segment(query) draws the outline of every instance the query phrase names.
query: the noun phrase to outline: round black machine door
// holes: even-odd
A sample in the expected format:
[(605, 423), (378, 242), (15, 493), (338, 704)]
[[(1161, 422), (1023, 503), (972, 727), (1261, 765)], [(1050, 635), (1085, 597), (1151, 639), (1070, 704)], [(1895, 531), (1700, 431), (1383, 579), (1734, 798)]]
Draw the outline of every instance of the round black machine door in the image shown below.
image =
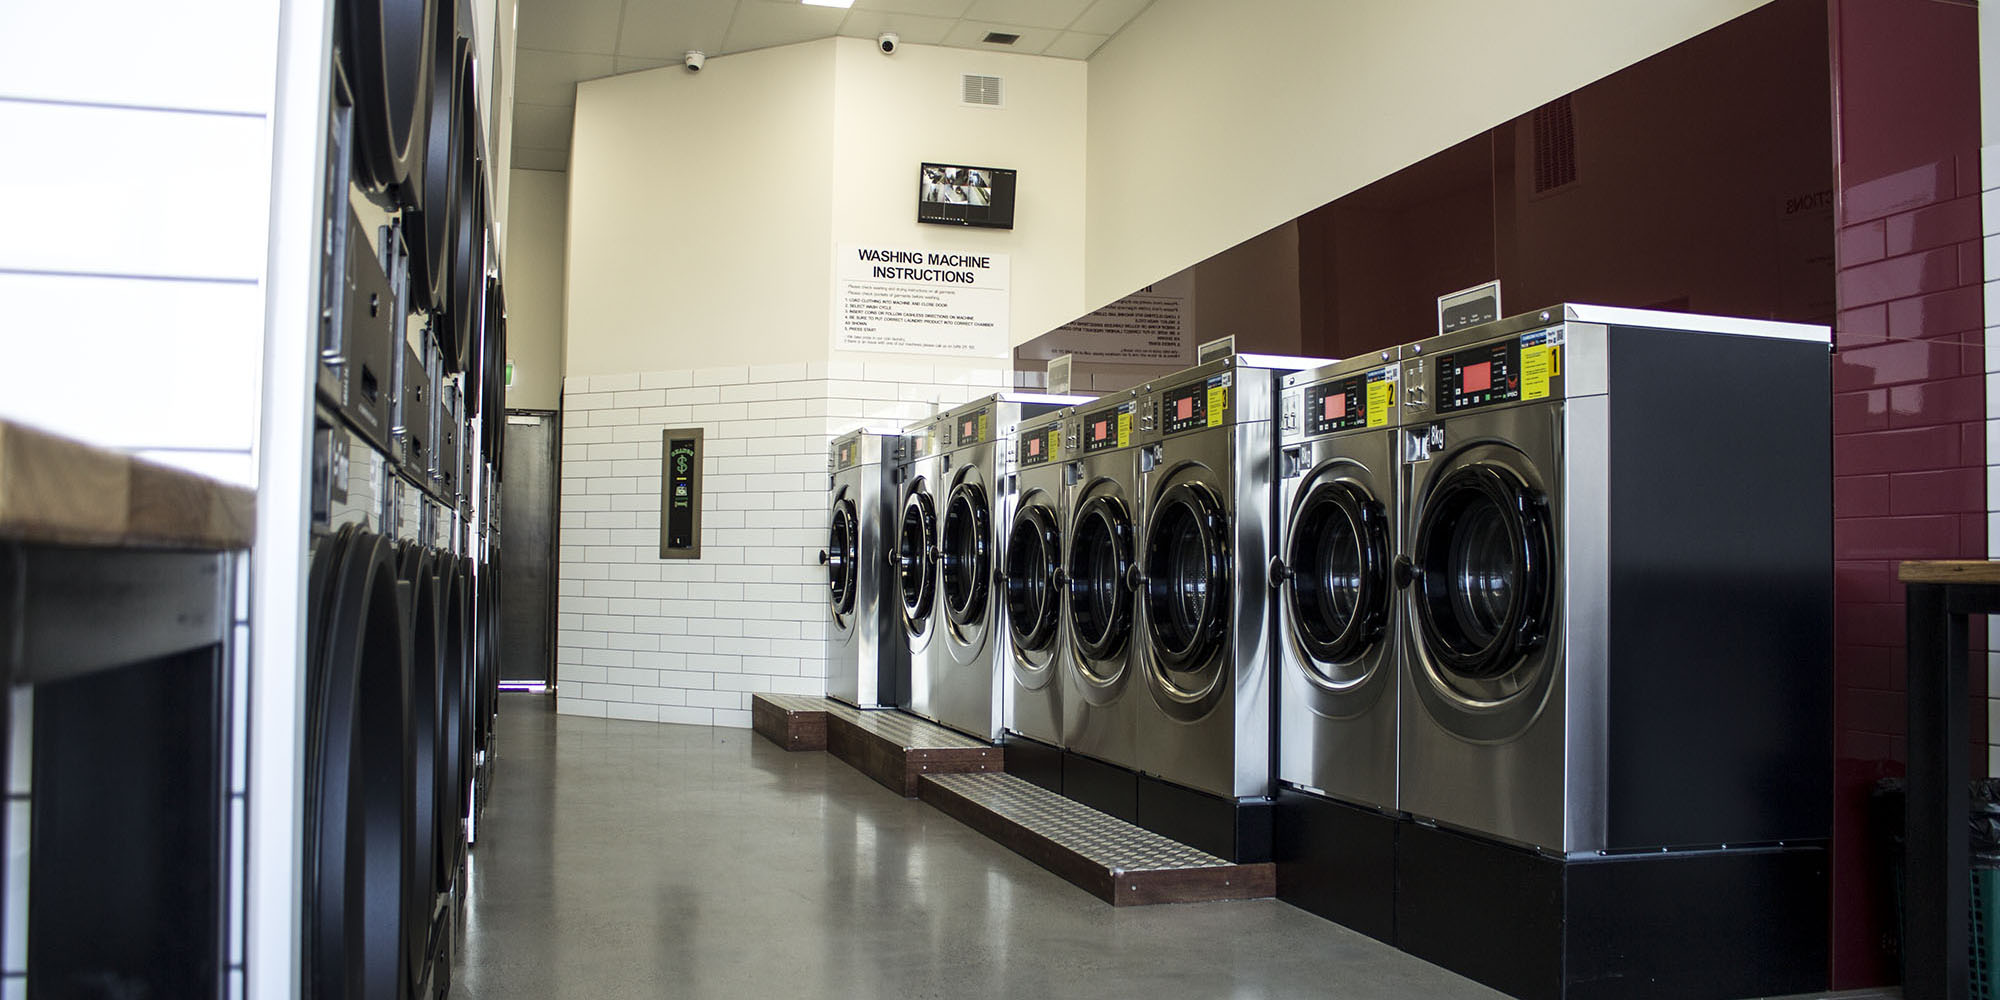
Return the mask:
[(1162, 495), (1149, 522), (1145, 558), (1145, 595), (1148, 631), (1156, 663), (1172, 672), (1201, 669), (1221, 648), (1228, 636), (1232, 581), (1228, 521), (1217, 493), (1202, 482), (1184, 481), (1168, 488)]
[[(1090, 680), (1102, 685), (1115, 682), (1122, 671), (1122, 659), (1131, 630), (1132, 600), (1128, 577), (1133, 565), (1132, 524), (1127, 506), (1116, 496), (1102, 492), (1086, 500), (1078, 510), (1072, 531), (1067, 578), (1073, 640), (1079, 653), (1078, 669)], [(1092, 662), (1119, 661), (1119, 669), (1105, 675)]]
[(1059, 617), (1062, 574), (1060, 536), (1054, 513), (1046, 503), (1027, 503), (1018, 510), (1009, 534), (1005, 564), (1005, 597), (1009, 618), (1009, 628), (1016, 650), (1028, 653), (1046, 652), (1053, 643)]
[(1389, 608), (1390, 560), (1385, 508), (1359, 486), (1344, 479), (1326, 479), (1313, 484), (1293, 514), (1286, 563), (1287, 598), (1294, 640), (1307, 653), (1319, 681), (1342, 687), (1360, 679), (1325, 668), (1353, 660), (1382, 640)]
[(835, 504), (830, 518), (828, 544), (825, 556), (829, 579), (831, 607), (835, 615), (846, 616), (853, 612), (857, 596), (859, 535), (857, 515), (853, 501), (844, 497)]
[(934, 601), (934, 579), (932, 571), (937, 549), (937, 520), (934, 502), (920, 479), (907, 496), (902, 509), (895, 560), (898, 585), (905, 625), (914, 636), (926, 632)]
[(1464, 698), (1478, 702), (1500, 701), (1519, 687), (1507, 679), (1547, 639), (1554, 585), (1546, 498), (1513, 470), (1492, 462), (1476, 462), (1450, 470), (1441, 477), (1424, 502), (1414, 540), (1413, 602), (1419, 639), (1434, 676)]
[(959, 483), (950, 494), (944, 519), (940, 552), (940, 575), (947, 616), (953, 625), (963, 628), (976, 627), (985, 616), (993, 568), (991, 517), (986, 492), (977, 482), (966, 480)]

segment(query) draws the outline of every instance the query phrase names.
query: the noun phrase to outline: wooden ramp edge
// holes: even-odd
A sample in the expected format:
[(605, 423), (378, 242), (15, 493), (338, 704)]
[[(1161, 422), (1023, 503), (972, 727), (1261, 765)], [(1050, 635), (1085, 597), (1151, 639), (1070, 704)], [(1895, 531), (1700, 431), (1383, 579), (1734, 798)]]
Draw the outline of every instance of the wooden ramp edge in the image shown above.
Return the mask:
[(827, 749), (827, 719), (829, 699), (758, 694), (752, 697), (752, 730), (788, 751), (817, 751)]
[(1234, 864), (1085, 806), (1017, 777), (1000, 773), (966, 773), (923, 777), (919, 789), (920, 799), (1079, 887), (1116, 906), (1269, 898), (1275, 895), (1274, 864)]
[(927, 775), (1004, 771), (1003, 749), (895, 709), (861, 710), (832, 699), (806, 696), (757, 694), (752, 697), (752, 730), (788, 751), (824, 750), (904, 797), (916, 797), (920, 780)]

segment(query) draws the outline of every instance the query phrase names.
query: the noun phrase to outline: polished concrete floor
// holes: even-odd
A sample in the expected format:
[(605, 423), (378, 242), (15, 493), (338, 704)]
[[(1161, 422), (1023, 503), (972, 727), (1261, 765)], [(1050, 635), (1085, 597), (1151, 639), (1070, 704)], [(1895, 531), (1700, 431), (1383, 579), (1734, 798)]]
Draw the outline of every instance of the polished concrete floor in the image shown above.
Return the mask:
[(455, 1000), (660, 997), (1103, 998), (1257, 997), (1424, 998), (1499, 997), (1490, 990), (1275, 900), (1115, 909), (918, 801), (903, 799), (824, 753), (788, 754), (748, 731), (557, 717), (545, 697), (509, 694), (502, 699), (496, 781), (473, 865), (468, 937), (455, 974)]

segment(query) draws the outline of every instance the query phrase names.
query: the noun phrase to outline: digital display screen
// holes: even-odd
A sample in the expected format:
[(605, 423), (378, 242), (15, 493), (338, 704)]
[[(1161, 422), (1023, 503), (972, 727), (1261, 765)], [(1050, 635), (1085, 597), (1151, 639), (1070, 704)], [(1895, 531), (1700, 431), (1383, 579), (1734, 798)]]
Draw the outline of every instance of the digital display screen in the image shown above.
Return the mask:
[(1024, 432), (1020, 435), (1018, 453), (1020, 465), (1024, 467), (1048, 463), (1052, 458), (1051, 433), (1055, 428), (1055, 424), (1046, 427)]
[(1197, 382), (1166, 390), (1163, 395), (1163, 409), (1165, 416), (1164, 432), (1169, 435), (1207, 426), (1208, 387), (1206, 382)]
[(1123, 407), (1084, 416), (1084, 452), (1089, 453), (1113, 449), (1119, 446), (1119, 426), (1121, 415), (1129, 419), (1129, 410)]
[(1305, 434), (1316, 435), (1367, 427), (1367, 375), (1362, 373), (1309, 386), (1305, 389)]
[(1516, 339), (1503, 341), (1438, 356), (1436, 363), (1436, 410), (1443, 413), (1515, 401), (1521, 399), (1520, 346)]
[(1013, 228), (1017, 172), (1011, 169), (922, 162), (919, 172), (918, 222), (1004, 229)]

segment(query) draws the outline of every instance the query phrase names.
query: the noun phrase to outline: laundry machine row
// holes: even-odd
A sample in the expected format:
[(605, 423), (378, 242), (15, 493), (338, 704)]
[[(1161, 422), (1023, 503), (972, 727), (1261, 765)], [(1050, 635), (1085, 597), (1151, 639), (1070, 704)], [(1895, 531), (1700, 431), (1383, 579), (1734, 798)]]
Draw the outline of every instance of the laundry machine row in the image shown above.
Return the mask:
[[(503, 401), (504, 303), (490, 237), (471, 56), (456, 5), (436, 0), (341, 0), (328, 90), (319, 297), (312, 438), (307, 605), (300, 993), (318, 996), (435, 997), (447, 993), (453, 950), (462, 931), (466, 862), (489, 752), (497, 687), (493, 615), (497, 528), (494, 507)], [(367, 202), (386, 214), (387, 222), (368, 233), (355, 206)]]
[(905, 429), (904, 462), (894, 470), (898, 501), (893, 540), (888, 552), (896, 606), (909, 663), (908, 711), (983, 740), (998, 741), (1003, 733), (1010, 650), (1006, 600), (998, 592), (1004, 567), (1003, 540), (1015, 506), (1014, 434), (1021, 421), (1092, 399), (1088, 397), (1003, 392), (976, 399)]
[(1827, 965), (1831, 611), (1828, 331), (1819, 327), (1566, 304), (1287, 379), (1279, 443), (1285, 519), (1271, 576), (1281, 604), (1277, 848), (1280, 896), (1518, 996), (1724, 996), (1802, 992), (1824, 987)]

